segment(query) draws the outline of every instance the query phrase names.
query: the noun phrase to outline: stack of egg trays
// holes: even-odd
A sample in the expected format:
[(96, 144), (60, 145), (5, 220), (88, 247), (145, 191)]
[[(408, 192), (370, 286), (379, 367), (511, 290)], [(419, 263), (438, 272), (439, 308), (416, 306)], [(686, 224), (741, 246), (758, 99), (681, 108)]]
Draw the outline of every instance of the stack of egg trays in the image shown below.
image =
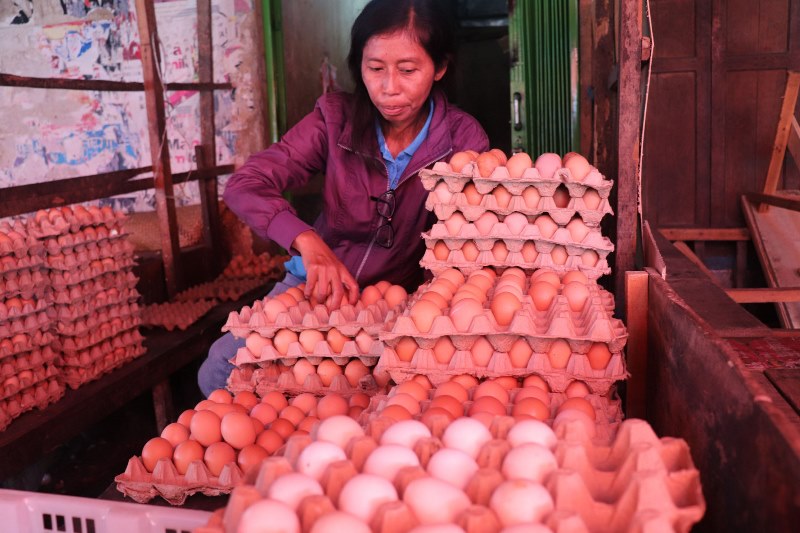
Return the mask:
[[(620, 399), (590, 394), (584, 398), (594, 407), (596, 415), (596, 431), (595, 438), (610, 442), (614, 437), (623, 418)], [(395, 393), (395, 387), (386, 395), (376, 395), (371, 398), (369, 406), (360, 415), (359, 422), (366, 427), (371, 420), (379, 416), (381, 411), (386, 407), (388, 401)], [(547, 395), (549, 399), (550, 417), (542, 421), (552, 428), (558, 409), (567, 399), (566, 394), (549, 392)], [(433, 399), (436, 389), (431, 387), (428, 391), (428, 399), (420, 402), (421, 412), (413, 417), (419, 420), (425, 412)], [(509, 402), (506, 406), (508, 416), (511, 416), (515, 398), (521, 389), (509, 389)], [(468, 400), (463, 403), (464, 415), (469, 412), (476, 386), (468, 389)]]
[(65, 387), (59, 377), (57, 355), (50, 346), (53, 337), (50, 331), (54, 312), (51, 295), (47, 288), (44, 265), (44, 248), (28, 231), (24, 221), (0, 222), (0, 430), (4, 429), (14, 418), (35, 407), (42, 408), (64, 396)]
[[(76, 388), (143, 354), (142, 337), (138, 329), (141, 322), (138, 293), (135, 287), (137, 279), (133, 274), (133, 246), (126, 240), (121, 226), (124, 216), (106, 207), (87, 210), (77, 205), (75, 209), (50, 210), (46, 217), (40, 216), (38, 230), (47, 253), (46, 264), (49, 269), (56, 314), (54, 347), (62, 356), (62, 374), (65, 382), (72, 388)], [(56, 228), (61, 232), (53, 234)]]
[(248, 255), (242, 255), (238, 254), (234, 256), (224, 270), (220, 277), (228, 279), (257, 278), (261, 280), (270, 279), (280, 279), (285, 273), (284, 264), (289, 257), (285, 255), (271, 255), (265, 252), (259, 255), (252, 254)]
[(263, 285), (274, 277), (260, 278), (250, 278), (230, 279), (221, 276), (212, 281), (200, 284), (189, 288), (176, 295), (175, 301), (182, 302), (186, 302), (207, 299), (215, 299), (223, 301), (234, 301), (239, 299), (246, 293), (254, 289)]
[(148, 327), (161, 327), (169, 331), (176, 329), (185, 330), (212, 309), (217, 303), (217, 299), (202, 299), (183, 302), (167, 302), (156, 304), (151, 304), (144, 307), (142, 311), (142, 326)]
[[(589, 284), (590, 296), (581, 312), (571, 311), (565, 297), (556, 295), (546, 311), (537, 311), (529, 295), (523, 296), (521, 309), (517, 311), (507, 327), (499, 326), (488, 308), (474, 318), (466, 332), (457, 331), (445, 310), (443, 315), (435, 318), (429, 331), (425, 334), (419, 331), (407, 311), (397, 319), (391, 331), (384, 332), (379, 336), (386, 346), (378, 364), (380, 371), (387, 371), (396, 383), (407, 381), (417, 374), (425, 374), (433, 384), (438, 385), (456, 375), (469, 374), (479, 377), (522, 376), (537, 374), (544, 378), (553, 392), (563, 392), (572, 380), (584, 381), (593, 394), (606, 395), (614, 382), (627, 378), (622, 352), (628, 336), (622, 321), (613, 317), (614, 301), (612, 295), (595, 284)], [(565, 369), (552, 368), (547, 353), (550, 346), (556, 339), (565, 339), (573, 352)], [(533, 353), (526, 368), (513, 368), (507, 352), (518, 338), (524, 338), (532, 348)], [(586, 353), (594, 342), (606, 343), (613, 355), (605, 369), (591, 369)], [(476, 340), (484, 336), (496, 349), (487, 366), (476, 366), (469, 351)], [(448, 336), (457, 349), (448, 365), (437, 362), (431, 350), (439, 338)], [(393, 349), (403, 337), (413, 337), (419, 347), (410, 362), (401, 361)], [(424, 285), (417, 294), (423, 294)]]

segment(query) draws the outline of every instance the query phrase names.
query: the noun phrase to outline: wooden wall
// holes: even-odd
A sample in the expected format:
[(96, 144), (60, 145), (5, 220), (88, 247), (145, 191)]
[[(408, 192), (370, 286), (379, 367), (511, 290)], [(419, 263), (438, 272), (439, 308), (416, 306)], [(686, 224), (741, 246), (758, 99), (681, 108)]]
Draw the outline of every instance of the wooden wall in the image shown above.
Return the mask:
[[(774, 138), (788, 69), (800, 70), (800, 0), (651, 0), (653, 35), (655, 44), (646, 131), (643, 171), (644, 214), (655, 226), (724, 227), (745, 225), (738, 202), (742, 193), (762, 189)], [(790, 162), (785, 168), (782, 188), (800, 188), (800, 171)]]

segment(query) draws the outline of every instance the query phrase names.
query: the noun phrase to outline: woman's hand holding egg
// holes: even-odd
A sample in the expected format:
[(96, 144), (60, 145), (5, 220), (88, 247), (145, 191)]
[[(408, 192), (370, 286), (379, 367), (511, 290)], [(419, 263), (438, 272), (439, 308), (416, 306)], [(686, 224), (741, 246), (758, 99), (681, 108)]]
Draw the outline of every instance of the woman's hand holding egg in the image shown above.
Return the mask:
[(356, 281), (323, 240), (313, 231), (306, 231), (296, 236), (293, 246), (301, 255), (307, 274), (307, 280), (305, 286), (305, 296), (309, 298), (315, 298), (320, 302), (324, 303), (331, 309), (337, 309), (345, 298), (352, 306), (357, 302), (359, 295), (359, 289)]

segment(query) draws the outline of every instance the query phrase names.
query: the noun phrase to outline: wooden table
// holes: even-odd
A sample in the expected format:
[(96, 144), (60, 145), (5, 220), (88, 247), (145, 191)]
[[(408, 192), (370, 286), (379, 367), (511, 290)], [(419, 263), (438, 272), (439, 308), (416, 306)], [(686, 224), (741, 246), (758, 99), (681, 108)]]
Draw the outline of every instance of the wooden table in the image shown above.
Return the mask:
[[(230, 312), (238, 309), (265, 295), (271, 287), (271, 282), (247, 293), (235, 302), (222, 302), (185, 331), (144, 330), (146, 354), (111, 372), (75, 390), (68, 390), (62, 399), (42, 410), (33, 410), (12, 421), (9, 427), (0, 434), (0, 480), (12, 476), (120, 408), (144, 392), (164, 383), (171, 375), (197, 358), (205, 356), (210, 346), (221, 334), (220, 330)], [(154, 394), (154, 402), (172, 403), (168, 394), (160, 399)], [(164, 405), (156, 405), (157, 412), (167, 410)]]

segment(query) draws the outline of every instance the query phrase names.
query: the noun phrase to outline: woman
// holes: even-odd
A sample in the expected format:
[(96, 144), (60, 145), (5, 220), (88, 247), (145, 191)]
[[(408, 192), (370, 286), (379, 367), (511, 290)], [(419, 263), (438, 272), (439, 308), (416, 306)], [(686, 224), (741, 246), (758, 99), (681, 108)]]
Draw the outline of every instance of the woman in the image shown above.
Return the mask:
[[(385, 280), (414, 291), (423, 279), (418, 263), (425, 249), (420, 234), (432, 226), (433, 216), (424, 209), (426, 193), (417, 177), (418, 171), (461, 150), (488, 151), (488, 138), (476, 119), (450, 105), (438, 85), (453, 58), (454, 45), (451, 21), (437, 0), (372, 0), (363, 10), (352, 26), (348, 65), (356, 85), (354, 94), (330, 93), (321, 97), (313, 110), (276, 143), (252, 157), (230, 178), (223, 197), (227, 205), (260, 237), (275, 241), (296, 256), (287, 263), (287, 276), (270, 294), (276, 294), (305, 281), (305, 294), (336, 309), (344, 299), (355, 304), (361, 287)], [(203, 394), (224, 386), (233, 366), (228, 361), (245, 342), (228, 334), (214, 343), (198, 375)], [(323, 212), (312, 227), (301, 221), (281, 193), (287, 189), (302, 186), (319, 171), (325, 173)]]

